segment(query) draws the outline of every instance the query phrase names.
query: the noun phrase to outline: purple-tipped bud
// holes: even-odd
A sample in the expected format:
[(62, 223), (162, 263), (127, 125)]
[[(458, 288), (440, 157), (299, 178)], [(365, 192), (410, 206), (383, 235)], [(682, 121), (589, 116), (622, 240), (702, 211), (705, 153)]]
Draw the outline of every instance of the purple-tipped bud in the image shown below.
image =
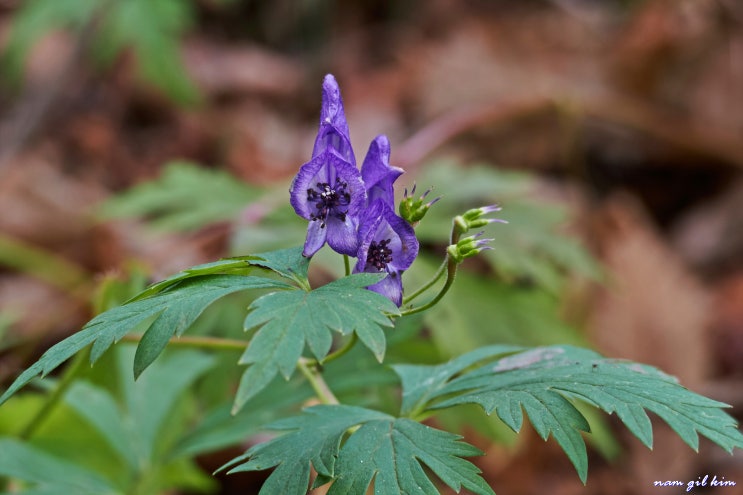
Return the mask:
[(454, 223), (456, 231), (461, 235), (466, 233), (471, 230), (481, 228), (493, 222), (504, 223), (509, 223), (506, 221), (501, 219), (487, 218), (482, 218), (486, 215), (493, 212), (502, 211), (499, 205), (490, 205), (484, 207), (476, 208), (469, 210), (463, 214), (454, 218)]
[(399, 206), (399, 210), (400, 216), (406, 220), (411, 224), (415, 224), (424, 218), (431, 206), (441, 199), (439, 196), (426, 203), (423, 203), (432, 190), (432, 188), (427, 189), (419, 198), (413, 197), (416, 189), (416, 185), (415, 183), (408, 196), (408, 190), (405, 189), (403, 199)]
[(480, 238), (485, 232), (479, 232), (477, 234), (460, 239), (456, 244), (450, 245), (447, 249), (448, 255), (458, 263), (460, 263), (465, 259), (476, 255), (486, 250), (492, 249), (492, 247), (488, 244), (495, 239), (489, 238)]

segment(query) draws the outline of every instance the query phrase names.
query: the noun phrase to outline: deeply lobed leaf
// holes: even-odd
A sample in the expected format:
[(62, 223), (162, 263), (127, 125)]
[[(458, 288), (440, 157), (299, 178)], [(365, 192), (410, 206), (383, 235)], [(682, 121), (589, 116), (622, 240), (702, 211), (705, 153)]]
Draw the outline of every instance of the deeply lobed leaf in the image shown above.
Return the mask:
[(393, 327), (390, 316), (398, 313), (398, 308), (387, 298), (364, 288), (380, 280), (380, 275), (363, 273), (349, 276), (310, 291), (299, 290), (269, 293), (251, 303), (244, 325), (246, 330), (260, 327), (240, 360), (242, 364), (250, 365), (243, 375), (236, 397), (234, 411), (238, 410), (248, 400), (260, 391), (279, 373), (288, 379), (293, 372), (306, 344), (314, 357), (321, 362), (328, 353), (332, 344), (332, 330), (347, 336), (354, 331), (359, 338), (375, 355), (380, 362), (383, 358), (385, 349), (384, 327)]
[(407, 418), (397, 418), (375, 411), (358, 407), (338, 405), (308, 407), (301, 415), (268, 425), (270, 429), (289, 430), (286, 434), (252, 448), (223, 468), (232, 467), (230, 473), (275, 468), (261, 489), (259, 495), (275, 494), (300, 495), (306, 494), (310, 478), (310, 466), (319, 473), (315, 486), (331, 481), (330, 495), (365, 493), (373, 481), (374, 493), (433, 494), (439, 493), (423, 468), (424, 464), (446, 484), (458, 492), (463, 487), (476, 494), (489, 495), (494, 493), (479, 475), (479, 470), (463, 458), (482, 454), (479, 450), (461, 441), (461, 437), (426, 426)]
[(545, 441), (551, 433), (569, 457), (584, 482), (587, 474), (587, 459), (585, 445), (580, 432), (591, 430), (584, 417), (572, 404), (570, 399), (579, 398), (609, 413), (616, 413), (633, 434), (649, 447), (653, 445), (651, 423), (645, 411), (652, 411), (669, 424), (692, 449), (698, 450), (698, 434), (702, 434), (730, 453), (735, 447), (743, 448), (743, 438), (734, 419), (721, 409), (729, 406), (694, 393), (679, 385), (676, 379), (652, 367), (625, 361), (607, 359), (592, 351), (568, 346), (543, 347), (527, 350), (504, 345), (479, 349), (439, 366), (394, 366), (403, 383), (403, 412), (410, 415), (420, 415), (440, 409), (467, 403), (479, 404), (489, 415), (495, 411), (499, 418), (517, 433), (522, 427), (524, 409), (537, 431)]

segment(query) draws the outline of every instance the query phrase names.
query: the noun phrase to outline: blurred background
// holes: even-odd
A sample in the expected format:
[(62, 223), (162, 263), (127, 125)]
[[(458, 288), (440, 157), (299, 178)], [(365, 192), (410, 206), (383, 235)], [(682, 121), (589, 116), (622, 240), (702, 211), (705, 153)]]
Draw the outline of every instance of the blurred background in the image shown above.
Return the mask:
[[(318, 121), (322, 76), (332, 72), (340, 83), (358, 162), (377, 133), (390, 136), (393, 164), (407, 169), (398, 183), (443, 196), (417, 230), (424, 250), (405, 283), (415, 289), (440, 263), (452, 215), (470, 207), (499, 202), (509, 223), (489, 229), (496, 249), (468, 263), (447, 301), (422, 317), (399, 321), (386, 362), (438, 362), (486, 343), (575, 344), (593, 347), (608, 356), (643, 361), (676, 375), (687, 388), (732, 405), (739, 420), (743, 402), (743, 4), (737, 0), (432, 0), (343, 2), (327, 0), (0, 0), (0, 389), (5, 387), (54, 343), (78, 330), (96, 312), (122, 301), (146, 284), (203, 261), (302, 244), (306, 224), (288, 208), (288, 183), (309, 156)], [(59, 467), (64, 460), (107, 480), (123, 493), (257, 493), (262, 474), (212, 478), (208, 473), (261, 438), (260, 425), (299, 407), (308, 396), (298, 383), (292, 402), (268, 394), (236, 419), (223, 415), (239, 376), (235, 356), (193, 355), (195, 370), (169, 402), (155, 419), (126, 393), (129, 377), (116, 364), (132, 357), (123, 349), (92, 369), (67, 372), (86, 380), (89, 394), (109, 394), (119, 417), (152, 425), (149, 464), (133, 463), (125, 476), (118, 467), (128, 451), (91, 426), (85, 394), (77, 389), (34, 431), (23, 430), (44, 404), (45, 385), (32, 388), (0, 409), (0, 434), (24, 440), (24, 452)], [(589, 478), (585, 488), (554, 441), (543, 443), (528, 425), (517, 438), (473, 408), (438, 418), (439, 425), (459, 431), (488, 455), (475, 461), (498, 494), (654, 494), (653, 480), (692, 480), (713, 474), (743, 484), (743, 463), (703, 440), (697, 455), (662, 424), (655, 425), (655, 449), (649, 452), (610, 417), (591, 414)], [(395, 382), (360, 350), (354, 369), (328, 369), (329, 379), (347, 401), (392, 410), (398, 398), (383, 386)], [(238, 337), (247, 296), (226, 298), (200, 320), (195, 332)], [(329, 253), (320, 253), (311, 273), (318, 283), (343, 271)], [(24, 477), (0, 463), (7, 490), (20, 492), (44, 474)], [(150, 375), (170, 376), (180, 357), (175, 353)], [(735, 488), (716, 488), (722, 494), (743, 493)]]

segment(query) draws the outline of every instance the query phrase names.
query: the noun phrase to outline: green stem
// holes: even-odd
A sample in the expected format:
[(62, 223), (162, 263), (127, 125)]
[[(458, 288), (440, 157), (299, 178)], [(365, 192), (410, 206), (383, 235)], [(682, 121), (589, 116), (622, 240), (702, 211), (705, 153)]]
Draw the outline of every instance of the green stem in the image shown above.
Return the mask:
[[(445, 283), (439, 292), (434, 298), (424, 305), (406, 310), (400, 312), (400, 316), (405, 316), (415, 314), (426, 310), (438, 303), (448, 291), (453, 284), (456, 274), (458, 263), (447, 253), (444, 260), (434, 276), (430, 281), (407, 298), (404, 302), (408, 303), (434, 285), (441, 277), (445, 273), (448, 275)], [(455, 245), (460, 241), (461, 234), (455, 221), (452, 226), (450, 237), (450, 245)]]
[(298, 367), (310, 384), (319, 400), (324, 404), (331, 405), (337, 405), (339, 402), (324, 380), (317, 366), (310, 360), (301, 357), (297, 364)]
[(458, 263), (454, 260), (447, 256), (448, 259), (447, 264), (447, 278), (444, 285), (435, 297), (424, 305), (406, 310), (400, 312), (400, 316), (405, 316), (415, 314), (426, 310), (438, 303), (448, 291), (452, 285), (454, 281), (457, 269)]
[[(238, 351), (243, 351), (249, 343), (240, 340), (201, 336), (184, 337), (174, 338), (169, 341), (169, 345), (175, 346), (215, 350)], [(297, 365), (301, 372), (307, 379), (321, 402), (325, 404), (338, 404), (339, 402), (322, 377), (318, 369), (318, 364), (314, 359), (300, 358)], [(335, 359), (348, 352), (355, 342), (355, 333), (352, 337), (341, 349), (330, 355), (325, 361)], [(135, 343), (141, 341), (142, 333), (123, 336), (122, 341)]]
[(342, 347), (331, 353), (321, 362), (325, 364), (336, 359), (344, 355), (351, 350), (356, 343), (358, 339), (357, 334), (354, 332), (346, 343)]
[(345, 276), (349, 276), (351, 274), (350, 259), (348, 255), (343, 255), (345, 274)]
[[(216, 337), (196, 336), (189, 336), (187, 337), (179, 337), (170, 339), (168, 345), (180, 347), (207, 349), (216, 350), (239, 351), (244, 351), (248, 344), (246, 341), (234, 339), (225, 339)], [(121, 342), (128, 342), (135, 343), (141, 340), (143, 334), (131, 334), (123, 337)]]
[(437, 270), (435, 274), (429, 281), (414, 292), (403, 299), (403, 306), (411, 302), (420, 295), (425, 292), (438, 282), (445, 273), (448, 263), (448, 255), (443, 261)]
[(72, 383), (77, 374), (89, 357), (89, 347), (84, 352), (78, 353), (66, 369), (53, 392), (47, 398), (43, 405), (30, 420), (20, 433), (19, 437), (24, 440), (30, 439), (33, 435), (50, 415)]

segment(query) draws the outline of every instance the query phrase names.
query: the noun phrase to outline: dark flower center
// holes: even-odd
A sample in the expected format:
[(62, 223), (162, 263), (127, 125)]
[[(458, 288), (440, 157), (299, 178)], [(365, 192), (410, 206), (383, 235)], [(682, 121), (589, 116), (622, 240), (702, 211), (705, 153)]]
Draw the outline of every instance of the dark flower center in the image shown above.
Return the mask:
[(392, 251), (388, 246), (391, 240), (386, 238), (378, 243), (376, 241), (372, 241), (367, 255), (366, 266), (367, 270), (372, 267), (378, 271), (382, 271), (386, 270), (387, 265), (393, 261), (392, 255)]
[(321, 229), (325, 227), (328, 215), (332, 213), (335, 217), (345, 222), (345, 220), (351, 198), (350, 193), (346, 191), (348, 184), (337, 177), (334, 186), (324, 182), (320, 182), (316, 183), (316, 188), (307, 188), (307, 200), (315, 203), (317, 212), (310, 214), (311, 221), (320, 220), (321, 224)]

